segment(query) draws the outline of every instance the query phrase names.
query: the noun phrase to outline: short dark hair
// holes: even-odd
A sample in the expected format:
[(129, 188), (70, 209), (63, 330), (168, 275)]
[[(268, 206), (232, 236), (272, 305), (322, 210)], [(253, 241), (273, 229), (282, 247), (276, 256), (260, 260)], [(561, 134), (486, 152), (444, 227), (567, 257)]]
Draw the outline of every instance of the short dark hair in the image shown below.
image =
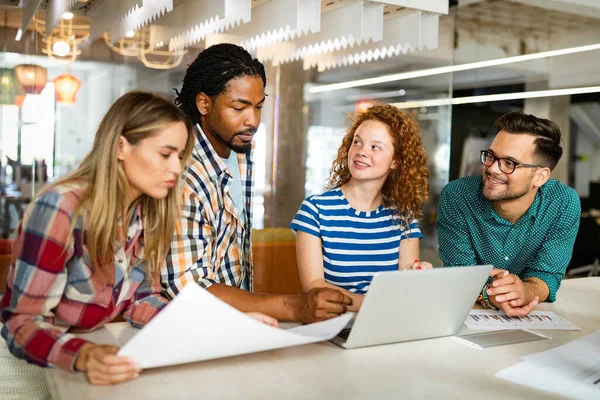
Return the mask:
[(200, 115), (196, 105), (196, 96), (202, 92), (212, 98), (225, 92), (230, 80), (245, 76), (259, 76), (263, 82), (263, 87), (266, 86), (266, 78), (264, 66), (258, 59), (254, 58), (243, 48), (234, 44), (224, 43), (212, 46), (200, 52), (194, 62), (188, 66), (183, 82), (181, 92), (175, 90), (177, 95), (174, 103), (181, 107), (190, 118), (196, 123), (200, 123)]
[(503, 131), (514, 134), (525, 134), (537, 137), (534, 142), (536, 147), (534, 154), (539, 163), (553, 170), (562, 156), (563, 150), (561, 146), (561, 131), (557, 124), (547, 119), (539, 118), (533, 115), (519, 112), (509, 112), (497, 119), (494, 124), (495, 128), (499, 131)]

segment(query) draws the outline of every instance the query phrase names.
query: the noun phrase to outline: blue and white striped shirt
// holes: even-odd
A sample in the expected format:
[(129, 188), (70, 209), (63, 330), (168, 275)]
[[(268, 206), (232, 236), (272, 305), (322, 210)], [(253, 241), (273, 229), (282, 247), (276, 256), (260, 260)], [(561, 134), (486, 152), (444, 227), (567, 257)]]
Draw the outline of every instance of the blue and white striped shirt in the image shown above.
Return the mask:
[(398, 270), (400, 241), (409, 238), (421, 238), (422, 234), (419, 228), (417, 220), (413, 220), (408, 228), (403, 231), (403, 225), (392, 217), (398, 212), (392, 208), (386, 208), (380, 205), (375, 211), (368, 212), (358, 211), (351, 207), (341, 190), (337, 188), (321, 194), (311, 196), (304, 200), (290, 227), (293, 232), (302, 231), (321, 238), (324, 267), (324, 277), (326, 282), (358, 294), (366, 294), (373, 276), (377, 272)]

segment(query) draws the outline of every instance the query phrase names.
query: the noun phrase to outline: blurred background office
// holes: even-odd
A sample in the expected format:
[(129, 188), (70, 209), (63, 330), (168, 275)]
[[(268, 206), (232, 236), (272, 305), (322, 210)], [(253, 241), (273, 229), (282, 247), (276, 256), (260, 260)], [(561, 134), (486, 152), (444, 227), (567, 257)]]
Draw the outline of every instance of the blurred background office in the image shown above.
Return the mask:
[(421, 125), (431, 173), (431, 194), (422, 219), (422, 258), (439, 266), (435, 225), (437, 204), (441, 188), (449, 181), (465, 175), (481, 173), (479, 150), (487, 147), (494, 135), (493, 121), (502, 114), (516, 110), (551, 119), (560, 125), (564, 139), (564, 156), (552, 175), (578, 191), (584, 213), (572, 265), (572, 274), (598, 273), (600, 178), (600, 2), (596, 0), (381, 0), (0, 0), (0, 193), (0, 228), (4, 239), (12, 235), (23, 209), (43, 184), (70, 172), (90, 149), (96, 128), (111, 104), (122, 94), (133, 89), (150, 90), (174, 99), (188, 65), (203, 48), (215, 43), (230, 42), (241, 44), (265, 63), (267, 74), (267, 98), (255, 147), (256, 179), (253, 220), (256, 271), (267, 290), (298, 291), (297, 279), (281, 280), (282, 273), (294, 275), (295, 265), (293, 235), (286, 229), (305, 196), (322, 191), (350, 114), (360, 112), (374, 102), (391, 103), (412, 113)]

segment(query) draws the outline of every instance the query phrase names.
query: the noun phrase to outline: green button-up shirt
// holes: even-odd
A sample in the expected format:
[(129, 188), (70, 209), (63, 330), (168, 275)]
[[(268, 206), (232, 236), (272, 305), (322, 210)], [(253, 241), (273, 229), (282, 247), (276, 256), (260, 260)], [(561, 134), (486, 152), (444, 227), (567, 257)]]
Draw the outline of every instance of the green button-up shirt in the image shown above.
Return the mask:
[(536, 277), (544, 281), (549, 289), (548, 302), (553, 302), (568, 264), (571, 258), (575, 239), (578, 230), (581, 210), (580, 200), (575, 190), (557, 181), (552, 179), (539, 188), (532, 204), (524, 215), (514, 224), (500, 217), (496, 212), (491, 202), (482, 196), (482, 176), (471, 176), (456, 180), (448, 184), (442, 191), (438, 209), (437, 226), (439, 245), (439, 255), (445, 266), (460, 266), (490, 264), (519, 276), (522, 280), (531, 277)]

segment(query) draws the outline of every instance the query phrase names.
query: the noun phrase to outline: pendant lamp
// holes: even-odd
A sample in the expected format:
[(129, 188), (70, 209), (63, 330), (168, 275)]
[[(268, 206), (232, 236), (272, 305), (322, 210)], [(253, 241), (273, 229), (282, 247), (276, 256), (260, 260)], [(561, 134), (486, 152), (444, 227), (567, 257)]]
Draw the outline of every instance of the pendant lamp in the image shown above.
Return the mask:
[(27, 94), (40, 94), (47, 82), (47, 70), (41, 66), (29, 64), (22, 64), (14, 68), (17, 79)]
[(68, 104), (75, 104), (75, 97), (80, 88), (82, 84), (79, 80), (72, 76), (68, 74), (65, 75), (62, 75), (56, 78), (52, 81), (55, 85), (55, 90), (57, 98), (57, 103)]
[(22, 86), (19, 83), (16, 77), (15, 70), (8, 68), (0, 68), (0, 104), (5, 105), (10, 105), (14, 104), (15, 98), (19, 95), (23, 95), (24, 93)]

